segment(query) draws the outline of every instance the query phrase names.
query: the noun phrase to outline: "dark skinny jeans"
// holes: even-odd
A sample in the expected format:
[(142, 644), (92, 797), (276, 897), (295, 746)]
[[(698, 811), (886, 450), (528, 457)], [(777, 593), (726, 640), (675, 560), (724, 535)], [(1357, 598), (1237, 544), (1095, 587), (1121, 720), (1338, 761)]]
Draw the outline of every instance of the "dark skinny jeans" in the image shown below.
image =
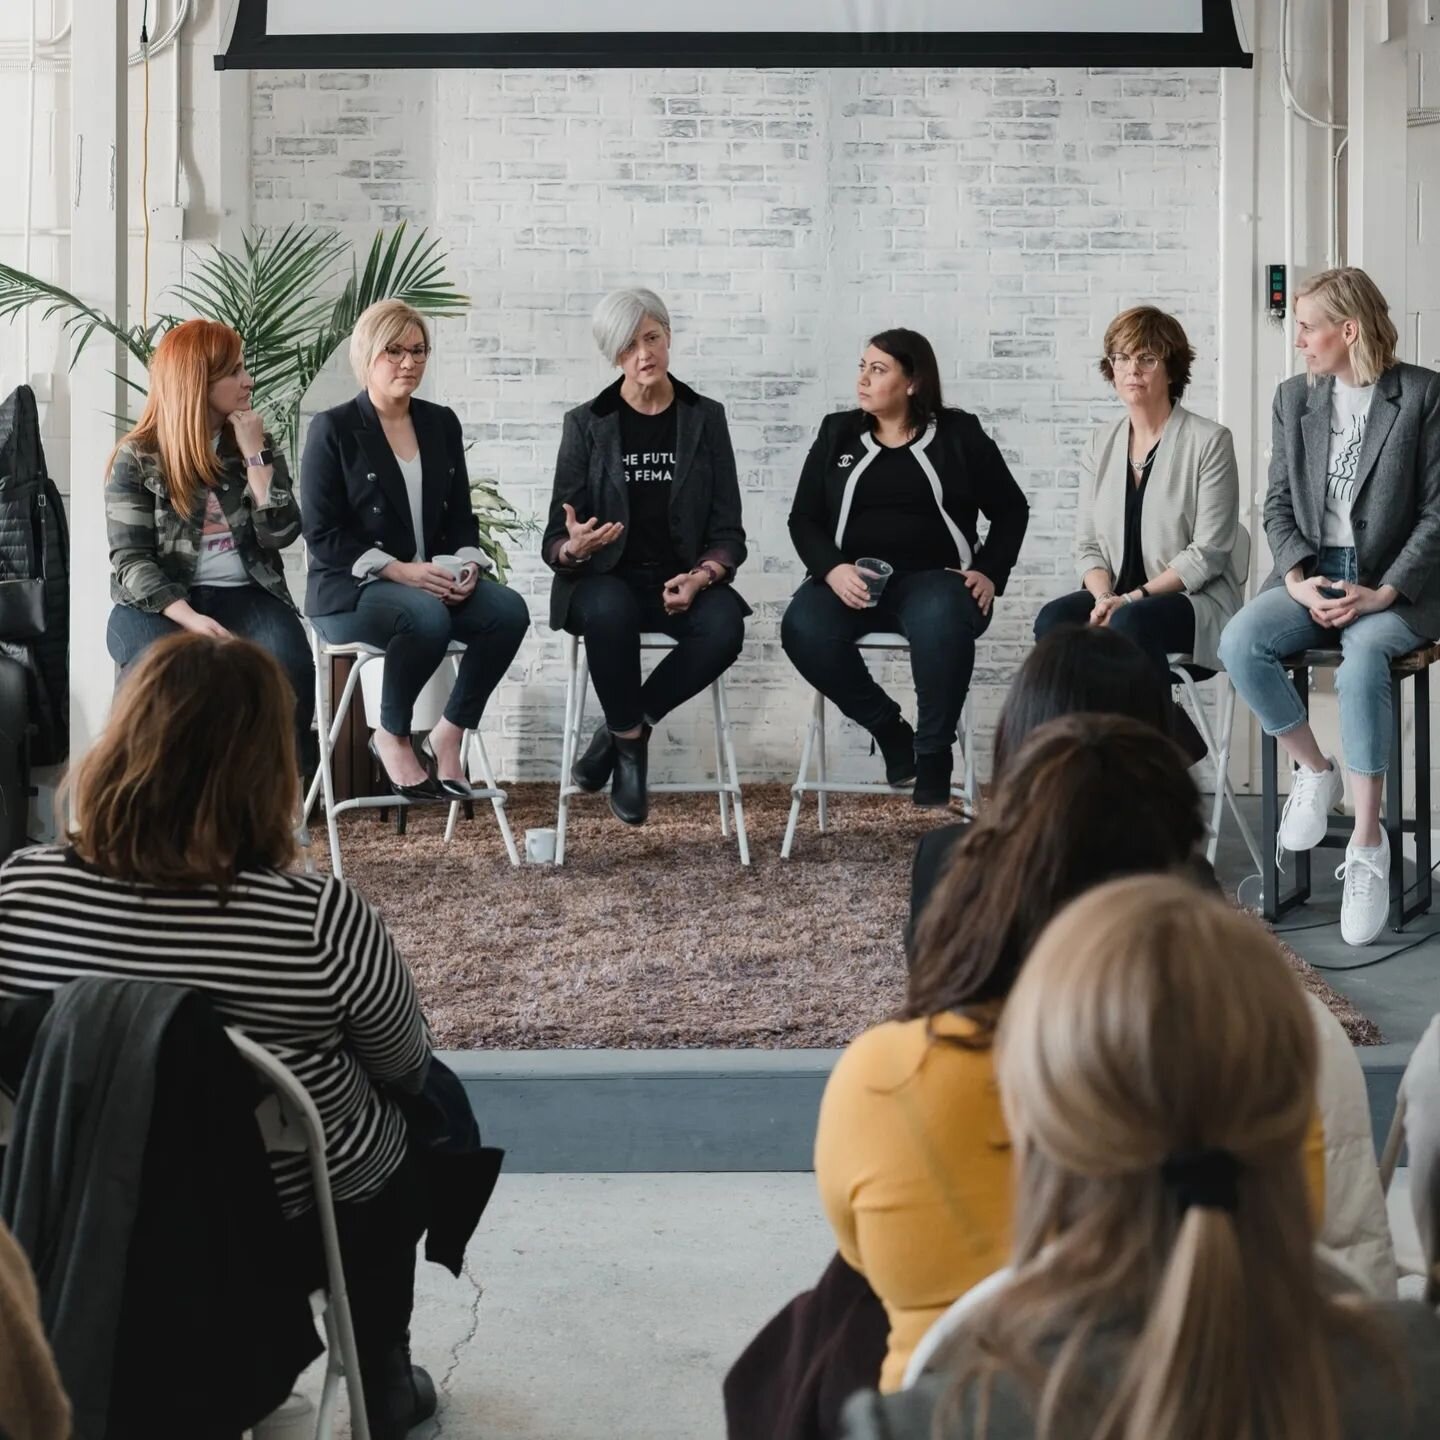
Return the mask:
[(981, 611), (961, 575), (948, 569), (893, 573), (876, 607), (858, 610), (847, 607), (823, 580), (807, 579), (795, 593), (782, 619), (782, 647), (803, 678), (851, 719), (873, 733), (902, 718), (900, 707), (872, 676), (855, 642), (865, 634), (878, 631), (898, 631), (909, 639), (911, 667), (917, 695), (916, 755), (944, 753), (951, 749), (972, 676), (977, 642), (992, 618)]
[[(712, 585), (698, 594), (687, 611), (672, 616), (664, 611), (661, 587), (671, 575), (657, 570), (634, 568), (581, 577), (572, 595), (564, 628), (584, 639), (590, 673), (609, 730), (622, 733), (644, 724), (654, 725), (725, 672), (740, 654), (744, 638), (744, 619), (739, 601), (729, 584)], [(642, 683), (639, 644), (642, 631), (667, 634), (677, 640)]]

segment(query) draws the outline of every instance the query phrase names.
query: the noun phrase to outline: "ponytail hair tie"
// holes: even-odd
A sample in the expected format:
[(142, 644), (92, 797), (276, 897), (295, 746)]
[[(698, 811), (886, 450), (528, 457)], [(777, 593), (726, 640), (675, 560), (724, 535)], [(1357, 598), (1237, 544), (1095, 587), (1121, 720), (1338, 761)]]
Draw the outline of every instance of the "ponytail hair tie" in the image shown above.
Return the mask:
[(1161, 1174), (1165, 1184), (1173, 1192), (1182, 1216), (1192, 1205), (1234, 1213), (1238, 1205), (1238, 1183), (1240, 1163), (1232, 1152), (1218, 1147), (1187, 1152), (1178, 1152), (1166, 1157), (1161, 1166)]

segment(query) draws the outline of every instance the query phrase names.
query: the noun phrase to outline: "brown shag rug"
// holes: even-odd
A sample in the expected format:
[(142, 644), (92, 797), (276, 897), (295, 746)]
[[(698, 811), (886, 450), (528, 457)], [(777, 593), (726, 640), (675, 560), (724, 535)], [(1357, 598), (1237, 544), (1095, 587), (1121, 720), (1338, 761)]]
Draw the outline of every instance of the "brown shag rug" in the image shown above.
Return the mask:
[[(413, 970), (427, 1014), (442, 1048), (837, 1048), (895, 1011), (903, 992), (902, 932), (908, 910), (910, 860), (917, 837), (948, 817), (914, 808), (904, 797), (832, 795), (827, 835), (817, 833), (814, 797), (807, 798), (791, 860), (778, 858), (790, 800), (788, 785), (747, 785), (744, 803), (753, 865), (741, 868), (734, 841), (721, 839), (716, 800), (708, 795), (653, 796), (650, 823), (634, 830), (612, 819), (603, 795), (572, 801), (566, 866), (509, 865), (489, 804), (477, 803), (473, 822), (461, 821), (451, 845), (443, 844), (444, 807), (412, 807), (405, 837), (371, 813), (346, 816), (340, 823), (346, 875), (380, 909)], [(1287, 947), (1285, 952), (1305, 985), (1335, 1013), (1356, 1045), (1380, 1044), (1379, 1030)], [(509, 816), (523, 855), (525, 828), (555, 825), (555, 785), (517, 784), (509, 787)], [(323, 824), (313, 829), (317, 860), (325, 865)]]

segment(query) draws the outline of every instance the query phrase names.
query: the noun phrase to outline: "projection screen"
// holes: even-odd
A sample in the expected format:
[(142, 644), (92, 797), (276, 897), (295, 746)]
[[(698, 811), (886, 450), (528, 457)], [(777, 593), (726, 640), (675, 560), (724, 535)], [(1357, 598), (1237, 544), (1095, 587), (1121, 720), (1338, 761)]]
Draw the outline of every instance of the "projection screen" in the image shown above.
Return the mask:
[[(660, 10), (625, 0), (340, 0), (240, 0), (229, 46), (214, 59), (217, 69), (236, 68), (600, 66), (854, 66), (919, 64), (953, 66), (1251, 66), (1250, 41), (1237, 20), (1236, 0), (672, 0)], [(663, 15), (664, 29), (647, 27), (647, 16)]]

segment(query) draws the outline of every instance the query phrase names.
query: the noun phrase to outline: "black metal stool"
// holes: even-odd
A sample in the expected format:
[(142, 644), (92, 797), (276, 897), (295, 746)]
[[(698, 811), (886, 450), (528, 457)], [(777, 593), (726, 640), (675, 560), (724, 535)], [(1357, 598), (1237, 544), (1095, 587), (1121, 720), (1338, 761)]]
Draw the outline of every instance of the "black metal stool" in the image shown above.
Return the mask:
[[(1390, 845), (1390, 926), (1397, 931), (1431, 908), (1430, 751), (1428, 668), (1440, 659), (1440, 644), (1431, 644), (1391, 661), (1390, 674), (1392, 708), (1390, 762), (1386, 773), (1383, 827)], [(1262, 733), (1262, 914), (1273, 922), (1310, 898), (1311, 852), (1295, 852), (1295, 884), (1283, 894), (1280, 889), (1280, 869), (1276, 859), (1280, 804), (1278, 789), (1278, 745), (1274, 736)], [(1404, 819), (1403, 792), (1402, 686), (1407, 679), (1413, 682), (1415, 719), (1415, 816)], [(1339, 649), (1316, 649), (1300, 652), (1283, 660), (1308, 715), (1310, 669), (1338, 667), (1343, 657)], [(1403, 857), (1403, 835), (1412, 833), (1416, 839), (1416, 898), (1407, 905)], [(1331, 823), (1317, 848), (1346, 848), (1349, 828)]]

